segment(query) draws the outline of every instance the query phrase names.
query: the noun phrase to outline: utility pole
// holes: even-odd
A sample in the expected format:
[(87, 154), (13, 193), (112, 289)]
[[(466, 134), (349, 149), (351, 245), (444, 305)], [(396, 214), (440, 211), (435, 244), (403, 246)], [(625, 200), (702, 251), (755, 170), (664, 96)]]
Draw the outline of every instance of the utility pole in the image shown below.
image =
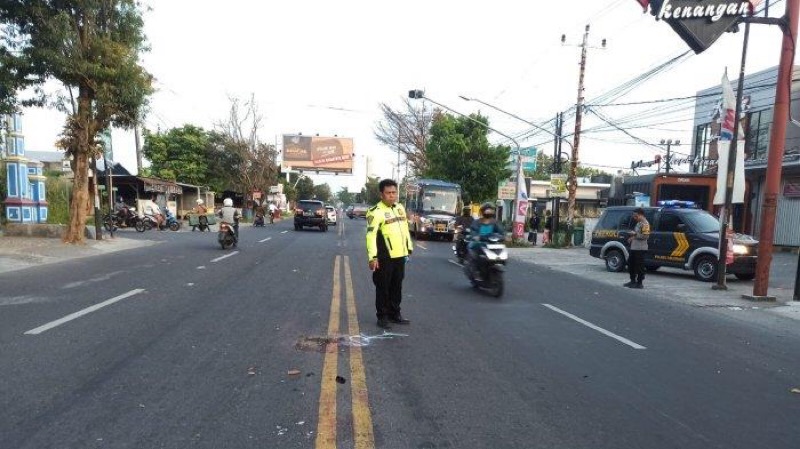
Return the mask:
[[(563, 124), (563, 113), (558, 113), (556, 116), (555, 132), (556, 136), (554, 142), (554, 151), (553, 174), (561, 174), (561, 148)], [(553, 224), (557, 226), (559, 219), (560, 197), (554, 195), (553, 200), (553, 206), (552, 218)], [(551, 232), (555, 232), (555, 229), (551, 229)]]
[[(567, 240), (571, 247), (571, 237), (576, 205), (576, 192), (577, 188), (576, 175), (577, 170), (580, 139), (582, 120), (582, 111), (584, 103), (584, 84), (589, 35), (590, 25), (586, 24), (583, 40), (580, 46), (582, 50), (581, 55), (578, 90), (576, 106), (576, 113), (575, 128), (568, 180), (568, 236)], [(605, 48), (606, 40), (602, 40), (602, 48)], [(562, 44), (564, 44), (566, 37), (562, 35)]]
[[(773, 114), (774, 120), (770, 135), (765, 188), (759, 237), (758, 259), (752, 299), (772, 299), (767, 296), (769, 281), (769, 271), (772, 260), (778, 192), (780, 187), (784, 148), (786, 144), (786, 130), (787, 122), (790, 118), (792, 76), (798, 26), (798, 17), (800, 13), (800, 0), (788, 0), (782, 22), (783, 38)], [(720, 258), (725, 257), (721, 253)]]
[(673, 141), (672, 139), (664, 140), (663, 138), (660, 142), (661, 145), (665, 145), (666, 147), (665, 174), (669, 175), (671, 168), (671, 145), (680, 146), (680, 140)]

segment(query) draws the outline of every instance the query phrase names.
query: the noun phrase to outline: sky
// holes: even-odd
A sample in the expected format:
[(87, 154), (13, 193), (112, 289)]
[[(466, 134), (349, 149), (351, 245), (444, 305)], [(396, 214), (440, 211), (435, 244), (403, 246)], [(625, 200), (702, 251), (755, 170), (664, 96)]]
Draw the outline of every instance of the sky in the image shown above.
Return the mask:
[[(464, 114), (478, 112), (489, 117), (491, 127), (514, 136), (530, 129), (529, 125), (479, 104), (462, 100), (461, 95), (478, 99), (536, 123), (543, 123), (576, 103), (581, 43), (586, 25), (590, 25), (584, 95), (589, 100), (690, 49), (666, 24), (643, 12), (637, 0), (482, 1), (466, 0), (302, 1), (208, 0), (146, 0), (145, 30), (150, 50), (142, 55), (142, 64), (155, 78), (155, 92), (145, 124), (151, 131), (193, 124), (209, 129), (227, 117), (231, 96), (246, 100), (253, 94), (263, 118), (261, 140), (280, 143), (280, 135), (298, 133), (353, 137), (356, 155), (353, 176), (313, 175), (315, 184), (328, 183), (335, 192), (343, 187), (356, 192), (365, 184), (367, 158), (373, 159), (371, 174), (389, 177), (398, 154), (374, 139), (375, 126), (382, 118), (379, 107), (382, 102), (400, 109), (409, 89), (423, 89), (428, 98)], [(693, 107), (680, 107), (649, 120), (635, 120), (655, 105), (594, 107), (613, 122), (629, 119), (622, 127), (629, 131), (590, 130), (606, 124), (593, 113), (585, 114), (578, 161), (614, 174), (637, 160), (650, 160), (664, 150), (656, 145), (664, 138), (683, 142), (674, 152), (690, 154)], [(708, 51), (690, 57), (618, 99), (614, 103), (692, 96), (699, 90), (718, 85), (726, 67), (733, 81), (739, 70), (743, 32), (724, 34)], [(23, 121), (27, 149), (41, 151), (52, 150), (65, 118), (54, 110), (26, 109)], [(753, 25), (746, 73), (756, 72), (778, 65), (781, 44), (781, 31), (775, 26)], [(136, 170), (134, 137), (130, 131), (113, 130), (114, 158), (132, 171)], [(552, 138), (542, 132), (519, 143), (552, 154)], [(771, 16), (783, 15), (786, 0), (771, 0)], [(502, 136), (491, 133), (489, 142), (509, 144)], [(574, 132), (574, 112), (565, 125), (565, 132)]]

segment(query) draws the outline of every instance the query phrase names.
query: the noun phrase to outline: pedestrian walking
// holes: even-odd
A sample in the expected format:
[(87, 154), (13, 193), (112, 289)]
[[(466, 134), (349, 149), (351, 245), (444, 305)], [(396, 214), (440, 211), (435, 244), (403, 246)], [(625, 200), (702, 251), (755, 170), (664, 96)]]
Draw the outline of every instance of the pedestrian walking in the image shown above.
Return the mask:
[(533, 246), (536, 246), (538, 238), (538, 231), (540, 224), (540, 219), (538, 215), (534, 209), (529, 220), (529, 228), (528, 241), (532, 243)]
[(543, 245), (549, 244), (551, 240), (552, 228), (552, 224), (553, 226), (551, 212), (549, 210), (545, 212), (544, 226), (543, 241)]
[(369, 209), (366, 215), (367, 223), (366, 243), (369, 265), (376, 290), (376, 303), (377, 326), (384, 329), (390, 329), (390, 323), (401, 324), (410, 324), (410, 321), (401, 315), (402, 286), (406, 261), (413, 251), (413, 245), (410, 237), (406, 212), (401, 204), (397, 204), (398, 186), (394, 180), (384, 179), (379, 184), (381, 200), (376, 205)]
[(645, 277), (645, 271), (644, 258), (648, 250), (648, 240), (650, 233), (650, 225), (644, 215), (644, 210), (641, 208), (634, 209), (633, 218), (636, 223), (634, 230), (634, 234), (627, 239), (630, 245), (629, 258), (628, 262), (629, 266), (630, 282), (623, 285), (630, 288), (643, 288), (643, 281)]

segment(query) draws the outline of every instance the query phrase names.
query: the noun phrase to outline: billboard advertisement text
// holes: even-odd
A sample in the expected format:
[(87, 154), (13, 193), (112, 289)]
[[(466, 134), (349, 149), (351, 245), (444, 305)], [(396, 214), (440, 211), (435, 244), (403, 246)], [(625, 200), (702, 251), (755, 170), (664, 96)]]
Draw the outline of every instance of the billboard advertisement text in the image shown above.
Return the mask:
[(302, 170), (326, 172), (352, 173), (353, 159), (353, 138), (288, 135), (283, 135), (283, 160), (282, 165), (284, 169), (291, 167), (292, 170)]

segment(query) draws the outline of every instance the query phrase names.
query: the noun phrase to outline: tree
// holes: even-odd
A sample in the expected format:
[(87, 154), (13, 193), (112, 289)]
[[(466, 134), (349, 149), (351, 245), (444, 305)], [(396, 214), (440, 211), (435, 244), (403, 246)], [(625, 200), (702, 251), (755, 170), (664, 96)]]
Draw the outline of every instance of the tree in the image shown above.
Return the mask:
[(347, 187), (342, 187), (340, 191), (336, 195), (336, 199), (343, 204), (351, 204), (355, 202), (355, 194), (349, 192)]
[[(537, 167), (535, 171), (526, 173), (526, 175), (536, 180), (545, 180), (549, 181), (552, 177), (550, 175), (554, 173), (554, 158), (553, 158), (541, 152), (537, 154)], [(579, 166), (576, 171), (576, 177), (590, 177), (596, 175), (611, 175), (606, 172), (595, 168)], [(566, 173), (568, 169), (568, 161), (562, 161), (561, 173)]]
[(180, 128), (173, 128), (166, 132), (151, 133), (145, 130), (144, 137), (143, 155), (151, 162), (151, 170), (154, 176), (165, 179), (197, 185), (207, 185), (208, 161), (207, 153), (210, 146), (209, 134), (201, 128), (191, 125), (185, 125)]
[(327, 183), (324, 183), (319, 185), (315, 185), (313, 188), (314, 195), (316, 199), (324, 202), (329, 203), (333, 196), (330, 187)]
[[(56, 99), (57, 107), (68, 114), (59, 145), (71, 159), (74, 180), (70, 203), (70, 218), (64, 240), (72, 243), (83, 242), (89, 196), (88, 187), (89, 159), (101, 152), (97, 140), (98, 133), (112, 126), (129, 128), (135, 123), (138, 112), (142, 110), (150, 93), (152, 77), (139, 65), (139, 54), (146, 49), (141, 6), (138, 0), (5, 0), (0, 5), (0, 79), (0, 102), (7, 111), (11, 106), (44, 106), (54, 100), (45, 91), (45, 82), (56, 80), (63, 84), (69, 95)], [(21, 92), (32, 92), (29, 98), (19, 98)]]
[[(464, 117), (454, 117), (448, 114), (440, 114), (434, 119), (427, 151), (428, 169), (423, 172), (423, 176), (457, 183), (461, 185), (464, 198), (466, 202), (480, 202), (496, 199), (498, 182), (508, 178), (511, 172), (506, 168), (510, 157), (510, 148), (506, 146), (490, 146), (488, 140), (488, 118), (474, 114), (469, 119)], [(483, 127), (475, 121), (485, 124)]]
[(230, 188), (245, 193), (257, 189), (266, 190), (269, 186), (277, 184), (279, 170), (276, 162), (277, 156), (277, 151), (274, 144), (267, 144), (260, 141), (258, 134), (262, 124), (263, 118), (260, 113), (253, 94), (250, 100), (242, 104), (238, 98), (230, 98), (231, 105), (228, 118), (224, 121), (217, 124), (217, 132), (221, 136), (222, 150), (232, 153), (230, 157), (234, 163), (235, 182)]
[(359, 201), (360, 203), (375, 204), (381, 200), (380, 192), (379, 187), (380, 178), (376, 177), (368, 177), (366, 182), (359, 195), (360, 196)]
[(414, 173), (423, 173), (428, 167), (426, 152), (426, 144), (429, 138), (429, 131), (433, 118), (436, 114), (428, 111), (424, 105), (418, 109), (407, 97), (404, 102), (406, 111), (395, 110), (383, 102), (380, 106), (384, 119), (377, 123), (374, 134), (378, 141), (396, 151), (400, 151), (405, 157)]
[(306, 176), (302, 176), (297, 182), (295, 187), (296, 191), (296, 198), (299, 200), (312, 199), (314, 194), (314, 183), (312, 179)]

